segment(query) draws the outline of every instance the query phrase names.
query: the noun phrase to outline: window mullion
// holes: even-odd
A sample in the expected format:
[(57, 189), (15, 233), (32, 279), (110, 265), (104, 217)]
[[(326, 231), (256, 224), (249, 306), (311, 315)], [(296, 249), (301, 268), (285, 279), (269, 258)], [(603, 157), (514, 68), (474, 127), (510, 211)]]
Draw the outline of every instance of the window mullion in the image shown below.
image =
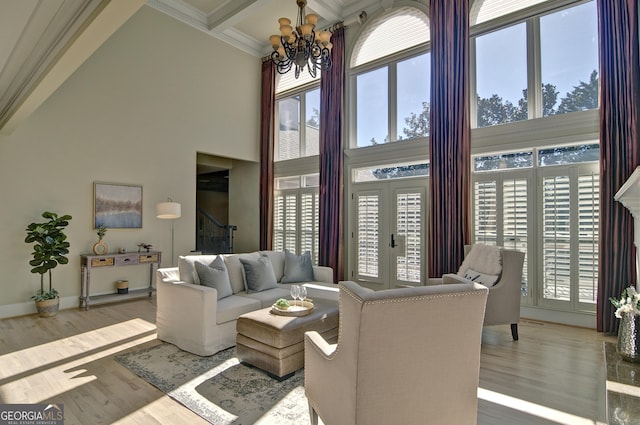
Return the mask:
[(389, 142), (393, 142), (398, 140), (397, 129), (397, 112), (398, 108), (397, 81), (397, 63), (395, 62), (388, 65), (388, 99), (389, 103), (388, 114), (389, 115), (388, 122), (388, 132)]
[[(469, 83), (470, 111), (470, 127), (475, 129), (477, 126), (477, 101), (478, 97), (477, 88), (476, 59), (476, 38), (472, 37), (469, 42), (470, 54), (469, 77), (468, 79)], [(431, 99), (428, 100), (431, 102)]]
[(305, 142), (306, 138), (306, 92), (300, 94), (299, 121), (299, 141), (298, 139), (299, 147), (299, 158), (306, 156)]
[(542, 97), (541, 64), (540, 27), (540, 20), (538, 16), (527, 20), (527, 44), (528, 94), (527, 98), (528, 104), (528, 119), (538, 118), (543, 116), (542, 107), (543, 102)]
[(572, 166), (569, 170), (570, 204), (569, 212), (571, 217), (570, 224), (570, 260), (571, 264), (570, 293), (570, 304), (572, 310), (578, 310), (579, 302), (579, 278), (580, 274), (579, 259), (579, 206), (578, 197), (579, 193), (578, 182), (578, 167)]

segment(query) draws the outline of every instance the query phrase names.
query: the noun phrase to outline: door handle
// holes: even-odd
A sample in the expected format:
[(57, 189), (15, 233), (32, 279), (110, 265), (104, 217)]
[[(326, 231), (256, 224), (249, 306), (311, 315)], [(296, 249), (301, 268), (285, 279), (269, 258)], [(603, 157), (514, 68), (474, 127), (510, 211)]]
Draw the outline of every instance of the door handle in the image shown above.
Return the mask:
[(391, 234), (391, 239), (390, 246), (391, 248), (395, 248), (396, 246), (395, 240), (394, 238), (394, 234)]

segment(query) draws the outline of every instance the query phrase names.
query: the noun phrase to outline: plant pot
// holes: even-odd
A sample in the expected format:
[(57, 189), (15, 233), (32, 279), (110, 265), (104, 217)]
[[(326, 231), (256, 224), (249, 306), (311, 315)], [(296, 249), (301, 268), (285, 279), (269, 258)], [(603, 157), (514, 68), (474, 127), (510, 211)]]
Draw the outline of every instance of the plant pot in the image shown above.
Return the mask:
[(103, 240), (99, 240), (98, 242), (94, 244), (92, 249), (95, 255), (102, 255), (106, 254), (108, 250), (108, 246)]
[(35, 301), (36, 306), (38, 313), (40, 317), (51, 317), (56, 315), (59, 309), (59, 298), (54, 298), (56, 299), (51, 299), (39, 301)]
[(115, 285), (117, 290), (118, 295), (119, 294), (127, 294), (128, 292), (129, 283), (128, 280), (118, 280)]
[(624, 313), (622, 316), (618, 332), (617, 351), (623, 360), (631, 362), (640, 362), (640, 316), (630, 313)]

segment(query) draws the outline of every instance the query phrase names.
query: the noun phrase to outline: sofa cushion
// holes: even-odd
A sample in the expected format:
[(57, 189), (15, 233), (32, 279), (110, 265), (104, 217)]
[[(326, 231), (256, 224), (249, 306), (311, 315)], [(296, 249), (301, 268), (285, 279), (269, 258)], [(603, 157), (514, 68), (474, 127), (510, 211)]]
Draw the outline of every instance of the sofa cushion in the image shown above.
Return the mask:
[(278, 299), (282, 298), (291, 299), (290, 292), (288, 288), (282, 288), (278, 287), (278, 288), (271, 289), (263, 291), (250, 293), (242, 292), (236, 295), (258, 300), (261, 304), (261, 308), (271, 307)]
[(257, 251), (252, 253), (238, 254), (229, 254), (223, 255), (228, 271), (229, 277), (233, 292), (235, 294), (245, 290), (244, 275), (243, 267), (240, 262), (240, 258), (243, 258), (251, 260), (257, 260), (260, 256)]
[(299, 256), (292, 253), (285, 249), (284, 275), (280, 281), (283, 283), (309, 282), (314, 280), (313, 267), (309, 250)]
[[(338, 302), (339, 298), (339, 285), (330, 283), (314, 281), (315, 282), (310, 282), (302, 283), (301, 286), (304, 286), (307, 290), (307, 298), (313, 300), (329, 300)], [(284, 289), (288, 294), (290, 291), (291, 284), (287, 284), (279, 283), (279, 288)]]
[(195, 269), (194, 262), (197, 261), (207, 265), (212, 263), (216, 259), (217, 255), (190, 255), (188, 256), (179, 256), (178, 264), (180, 280), (188, 283), (197, 284), (201, 284), (199, 277)]
[(265, 251), (259, 251), (260, 255), (266, 256), (271, 260), (275, 276), (277, 281), (280, 282), (282, 278), (284, 273), (285, 261), (285, 255), (284, 251), (272, 251), (269, 250)]
[(260, 301), (251, 298), (235, 295), (233, 295), (217, 301), (217, 306), (216, 323), (221, 324), (236, 320), (241, 315), (261, 308)]
[(270, 289), (277, 288), (277, 283), (271, 261), (267, 256), (262, 256), (255, 260), (240, 258), (240, 261), (244, 269), (245, 285), (246, 292), (249, 294), (254, 292), (258, 292)]
[(232, 295), (232, 290), (226, 266), (221, 256), (218, 256), (209, 266), (200, 262), (195, 262), (194, 264), (201, 284), (207, 286), (217, 289), (217, 299), (219, 300)]

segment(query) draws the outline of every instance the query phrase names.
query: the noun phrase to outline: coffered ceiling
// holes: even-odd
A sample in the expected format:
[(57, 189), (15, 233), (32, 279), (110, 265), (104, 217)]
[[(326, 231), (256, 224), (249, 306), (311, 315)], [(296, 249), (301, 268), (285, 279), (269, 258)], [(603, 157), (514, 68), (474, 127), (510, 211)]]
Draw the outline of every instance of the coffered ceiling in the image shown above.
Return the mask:
[[(0, 133), (9, 134), (51, 94), (127, 20), (142, 6), (151, 7), (256, 57), (269, 54), (268, 36), (278, 32), (278, 18), (284, 16), (295, 22), (298, 8), (294, 0), (3, 0), (0, 3)], [(320, 17), (318, 26), (325, 27), (340, 21), (350, 22), (357, 19), (363, 10), (369, 13), (374, 9), (391, 7), (394, 0), (308, 0), (307, 13), (317, 13)]]

